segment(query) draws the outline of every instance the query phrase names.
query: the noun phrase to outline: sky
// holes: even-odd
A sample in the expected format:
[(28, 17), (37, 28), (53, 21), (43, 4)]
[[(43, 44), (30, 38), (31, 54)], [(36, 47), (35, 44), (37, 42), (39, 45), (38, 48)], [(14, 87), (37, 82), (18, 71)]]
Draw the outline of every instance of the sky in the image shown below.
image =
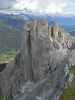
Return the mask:
[(9, 7), (10, 7), (15, 10), (22, 10), (26, 9), (36, 12), (34, 11), (44, 12), (52, 14), (56, 14), (71, 15), (75, 15), (75, 0), (0, 0), (0, 9), (4, 9), (3, 8), (5, 9)]

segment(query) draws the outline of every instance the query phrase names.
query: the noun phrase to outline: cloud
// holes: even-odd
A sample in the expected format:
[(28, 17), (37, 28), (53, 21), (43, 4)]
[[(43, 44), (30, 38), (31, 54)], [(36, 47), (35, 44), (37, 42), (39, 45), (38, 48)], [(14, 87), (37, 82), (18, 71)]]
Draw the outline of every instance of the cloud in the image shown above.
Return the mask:
[(58, 13), (63, 13), (64, 9), (64, 8), (66, 5), (66, 3), (61, 1), (62, 2), (58, 1), (60, 2), (56, 2), (59, 0), (50, 1), (52, 0), (16, 0), (16, 2), (13, 6), (14, 9), (24, 10), (25, 8), (30, 10), (35, 11), (43, 12), (55, 14)]
[(60, 14), (64, 13), (64, 9), (66, 5), (66, 3), (60, 3), (58, 4), (54, 2), (50, 3), (46, 9), (46, 12), (49, 13), (56, 14)]
[(37, 1), (33, 1), (29, 0), (25, 1), (26, 0), (16, 0), (16, 4), (13, 5), (13, 8), (16, 9), (22, 10), (26, 8), (31, 10), (35, 10), (37, 7)]
[(8, 7), (12, 6), (15, 0), (0, 0), (0, 9), (8, 8)]
[(0, 0), (0, 10), (2, 8), (6, 8), (10, 7), (14, 10), (21, 10), (28, 9), (32, 11), (37, 11), (42, 12), (45, 13), (43, 12), (54, 14), (58, 13), (57, 14), (69, 15), (72, 14), (70, 15), (75, 15), (75, 0)]

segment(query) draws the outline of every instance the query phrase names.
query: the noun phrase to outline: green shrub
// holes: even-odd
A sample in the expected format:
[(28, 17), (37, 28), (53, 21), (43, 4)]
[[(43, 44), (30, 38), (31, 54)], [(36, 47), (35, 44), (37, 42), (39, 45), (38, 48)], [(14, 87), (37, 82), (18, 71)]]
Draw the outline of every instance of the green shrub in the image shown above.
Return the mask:
[[(74, 79), (71, 85), (72, 86), (67, 87), (69, 88), (64, 89), (63, 95), (60, 97), (60, 100), (75, 100), (75, 79)], [(73, 66), (70, 71), (72, 73), (75, 75), (75, 66)]]

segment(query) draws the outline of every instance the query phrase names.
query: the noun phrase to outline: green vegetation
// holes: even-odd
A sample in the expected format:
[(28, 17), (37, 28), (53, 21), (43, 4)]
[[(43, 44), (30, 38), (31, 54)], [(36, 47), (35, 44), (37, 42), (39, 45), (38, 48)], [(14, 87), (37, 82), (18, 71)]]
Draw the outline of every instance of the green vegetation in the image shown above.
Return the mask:
[(0, 100), (10, 100), (10, 97), (4, 96), (0, 96)]
[[(74, 79), (71, 85), (72, 86), (67, 87), (69, 88), (64, 89), (63, 95), (60, 97), (60, 100), (75, 100), (75, 79)], [(73, 73), (75, 77), (75, 68), (74, 66), (71, 70), (71, 73)]]
[(16, 50), (14, 49), (12, 49), (12, 50), (1, 53), (0, 54), (0, 64), (5, 63), (7, 63), (15, 58), (16, 54)]
[(4, 96), (0, 96), (0, 100), (5, 100), (7, 98)]

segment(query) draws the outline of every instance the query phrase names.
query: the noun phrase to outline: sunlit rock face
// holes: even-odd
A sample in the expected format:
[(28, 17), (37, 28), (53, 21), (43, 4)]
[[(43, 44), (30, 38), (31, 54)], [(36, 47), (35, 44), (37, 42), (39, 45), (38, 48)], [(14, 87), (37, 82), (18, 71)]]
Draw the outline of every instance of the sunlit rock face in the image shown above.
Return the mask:
[(49, 33), (50, 37), (54, 38), (55, 39), (59, 39), (57, 38), (64, 40), (64, 32), (63, 28), (59, 27), (61, 26), (59, 25), (55, 22), (51, 22), (53, 23), (49, 26)]
[(37, 21), (37, 25), (38, 31), (39, 34), (43, 33), (44, 34), (48, 33), (48, 23), (45, 19), (45, 21)]
[(59, 29), (58, 24), (54, 22), (52, 22), (52, 24), (49, 28), (50, 32), (49, 30), (50, 34), (50, 36), (56, 38), (58, 37), (58, 33)]
[[(34, 92), (25, 92), (27, 95), (24, 99), (27, 100), (38, 100), (34, 97), (43, 98), (39, 100), (45, 100), (49, 98), (54, 96), (54, 98), (56, 97), (56, 92), (60, 93), (63, 90), (65, 81), (65, 73), (64, 68), (66, 64), (67, 62), (68, 64), (68, 53), (67, 55), (68, 48), (63, 46), (61, 41), (60, 43), (59, 40), (62, 41), (60, 38), (64, 38), (63, 32), (61, 31), (60, 27), (55, 25), (49, 26), (47, 21), (40, 21), (34, 20), (36, 21), (28, 22), (27, 22), (22, 33), (22, 40), (20, 52), (17, 55), (15, 59), (12, 63), (8, 64), (5, 70), (0, 73), (0, 79), (1, 81), (0, 86), (2, 95), (9, 96), (9, 95), (13, 96), (18, 95), (18, 97), (20, 93), (22, 94), (23, 92), (24, 91), (26, 91), (26, 88), (25, 90), (23, 89), (27, 86), (29, 86), (29, 85), (25, 84), (25, 83), (30, 81), (31, 85), (30, 83), (30, 88), (32, 87), (32, 89), (31, 90)], [(26, 93), (30, 93), (31, 94), (30, 97), (26, 97), (30, 95)], [(50, 84), (49, 85), (49, 80), (53, 82)], [(41, 97), (39, 97), (39, 93), (41, 92)], [(66, 44), (64, 40), (63, 39), (65, 45)], [(46, 79), (49, 77), (50, 77), (50, 79)], [(2, 85), (5, 84), (5, 86)], [(59, 96), (58, 93), (57, 96)], [(52, 100), (56, 100), (54, 99), (52, 99)], [(28, 90), (30, 91), (29, 88)], [(44, 80), (45, 78), (45, 82)], [(43, 88), (45, 87), (45, 89)], [(22, 92), (22, 88), (23, 90)], [(17, 98), (16, 100), (18, 100)], [(42, 81), (44, 82), (41, 82)], [(44, 89), (44, 92), (43, 90)], [(57, 91), (58, 90), (60, 91)], [(32, 98), (34, 99), (31, 99)]]

